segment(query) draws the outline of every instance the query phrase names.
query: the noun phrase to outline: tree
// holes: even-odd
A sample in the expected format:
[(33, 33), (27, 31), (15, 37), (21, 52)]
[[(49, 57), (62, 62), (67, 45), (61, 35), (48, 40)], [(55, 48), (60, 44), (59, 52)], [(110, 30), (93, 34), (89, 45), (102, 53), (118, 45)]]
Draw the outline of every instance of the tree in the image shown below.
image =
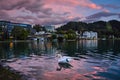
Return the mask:
[(7, 29), (0, 26), (0, 36), (1, 40), (5, 40), (9, 39), (9, 34)]
[(42, 31), (46, 31), (44, 27), (38, 24), (37, 24), (33, 26), (33, 30), (34, 28), (37, 32)]
[(112, 32), (113, 31), (112, 28), (111, 24), (108, 22), (106, 24), (107, 30), (108, 32)]
[(52, 34), (52, 39), (56, 39), (57, 37), (57, 35), (56, 34)]
[(70, 29), (66, 32), (69, 34), (75, 34), (75, 31), (71, 29)]
[(71, 39), (76, 39), (76, 35), (75, 31), (74, 31), (71, 29), (70, 28), (67, 32), (67, 34), (66, 38)]
[(64, 38), (67, 39), (68, 39), (68, 35), (66, 34), (64, 34)]
[(2, 27), (0, 25), (0, 40), (2, 40)]
[(0, 34), (2, 31), (2, 27), (0, 25)]
[(65, 31), (61, 30), (59, 30), (55, 33), (60, 34), (65, 34)]
[(76, 35), (74, 34), (66, 34), (68, 35), (68, 39), (72, 40), (75, 39), (76, 39)]
[(12, 35), (15, 39), (19, 40), (23, 40), (27, 39), (29, 33), (28, 32), (28, 31), (21, 27), (14, 27), (12, 31)]

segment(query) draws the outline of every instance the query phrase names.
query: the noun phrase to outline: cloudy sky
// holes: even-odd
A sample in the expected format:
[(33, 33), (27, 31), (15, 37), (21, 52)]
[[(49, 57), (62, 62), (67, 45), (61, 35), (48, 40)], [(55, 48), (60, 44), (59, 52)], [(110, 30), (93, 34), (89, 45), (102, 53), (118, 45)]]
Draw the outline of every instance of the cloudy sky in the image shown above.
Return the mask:
[(13, 22), (26, 23), (34, 24), (49, 25), (55, 25), (62, 24), (66, 23), (70, 21), (80, 21), (91, 22), (100, 20), (104, 20), (107, 21), (113, 19), (120, 20), (120, 0), (0, 0), (0, 20), (9, 20)]

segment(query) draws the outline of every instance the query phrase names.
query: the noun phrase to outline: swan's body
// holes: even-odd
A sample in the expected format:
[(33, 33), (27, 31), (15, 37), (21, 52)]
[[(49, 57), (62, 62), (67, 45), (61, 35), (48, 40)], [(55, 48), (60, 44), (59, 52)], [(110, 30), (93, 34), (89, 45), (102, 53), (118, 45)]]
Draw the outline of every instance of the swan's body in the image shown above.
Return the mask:
[(71, 61), (73, 59), (71, 57), (65, 56), (60, 55), (62, 54), (57, 54), (58, 59), (59, 57), (58, 62), (61, 63), (59, 62), (63, 63), (67, 63)]

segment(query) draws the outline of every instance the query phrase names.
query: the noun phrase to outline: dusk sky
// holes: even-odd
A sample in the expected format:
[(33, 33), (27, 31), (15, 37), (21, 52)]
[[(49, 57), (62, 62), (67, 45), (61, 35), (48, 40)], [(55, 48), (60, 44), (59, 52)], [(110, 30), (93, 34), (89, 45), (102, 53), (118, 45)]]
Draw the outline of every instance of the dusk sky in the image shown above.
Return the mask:
[(0, 0), (0, 20), (9, 20), (13, 22), (26, 23), (34, 24), (49, 25), (57, 25), (66, 23), (70, 21), (77, 21), (92, 22), (102, 20), (107, 21), (112, 19), (119, 20), (120, 22), (120, 0)]

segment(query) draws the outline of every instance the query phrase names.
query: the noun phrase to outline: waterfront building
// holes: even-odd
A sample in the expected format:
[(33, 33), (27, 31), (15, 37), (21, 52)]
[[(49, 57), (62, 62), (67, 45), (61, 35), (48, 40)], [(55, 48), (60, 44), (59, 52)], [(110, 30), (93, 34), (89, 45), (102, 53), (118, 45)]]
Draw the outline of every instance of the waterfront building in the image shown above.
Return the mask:
[(81, 37), (81, 38), (86, 39), (97, 39), (98, 37), (98, 36), (97, 32), (89, 31), (85, 31), (85, 33), (84, 31)]
[(21, 27), (27, 30), (30, 30), (31, 32), (32, 28), (30, 24), (17, 23), (15, 23), (8, 21), (0, 21), (0, 27), (4, 28), (3, 29), (3, 32), (7, 32), (9, 35), (10, 36), (13, 28), (16, 27)]
[(29, 30), (33, 27), (29, 24), (19, 23), (12, 23), (12, 26), (17, 27), (21, 27), (27, 30), (28, 29)]
[(45, 33), (45, 31), (38, 31), (40, 32), (36, 32), (35, 35), (44, 35)]
[(0, 27), (4, 28), (1, 30), (4, 32), (8, 31), (10, 34), (11, 30), (12, 28), (13, 30), (13, 27), (10, 21), (0, 21)]

